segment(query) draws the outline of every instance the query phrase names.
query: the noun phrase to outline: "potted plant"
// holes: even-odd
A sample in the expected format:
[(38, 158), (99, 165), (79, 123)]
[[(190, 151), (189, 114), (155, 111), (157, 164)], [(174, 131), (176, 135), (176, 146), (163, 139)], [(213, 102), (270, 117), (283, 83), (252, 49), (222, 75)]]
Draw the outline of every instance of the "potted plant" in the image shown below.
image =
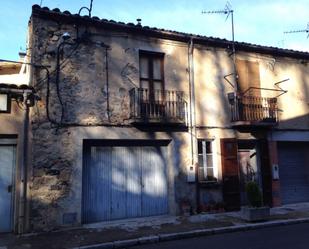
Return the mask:
[(182, 215), (186, 216), (190, 216), (191, 214), (191, 204), (189, 200), (185, 198), (183, 199), (182, 199), (180, 204), (181, 206), (181, 211)]
[(262, 195), (262, 194), (259, 187), (257, 183), (253, 181), (247, 183), (245, 188), (249, 205), (249, 206), (242, 207), (242, 215), (245, 220), (252, 222), (267, 220), (269, 218), (270, 214), (270, 208), (265, 206), (263, 206)]

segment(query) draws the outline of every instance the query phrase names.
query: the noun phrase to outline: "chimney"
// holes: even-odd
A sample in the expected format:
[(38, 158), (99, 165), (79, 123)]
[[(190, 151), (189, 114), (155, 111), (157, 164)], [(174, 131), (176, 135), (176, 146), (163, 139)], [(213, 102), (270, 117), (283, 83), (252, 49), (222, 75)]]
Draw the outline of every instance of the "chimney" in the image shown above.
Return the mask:
[(19, 52), (19, 61), (23, 62), (26, 55), (26, 53), (24, 52)]

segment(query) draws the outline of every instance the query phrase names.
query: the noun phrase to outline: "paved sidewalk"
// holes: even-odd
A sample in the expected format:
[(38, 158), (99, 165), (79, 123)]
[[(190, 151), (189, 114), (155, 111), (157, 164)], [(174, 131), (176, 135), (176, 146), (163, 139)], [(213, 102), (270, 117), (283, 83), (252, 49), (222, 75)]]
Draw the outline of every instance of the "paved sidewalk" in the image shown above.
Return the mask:
[(200, 214), (187, 217), (176, 217), (166, 216), (143, 218), (121, 221), (106, 222), (88, 225), (79, 228), (36, 234), (27, 234), (22, 236), (18, 236), (10, 234), (4, 234), (0, 235), (0, 249), (37, 249), (42, 248), (46, 249), (83, 248), (119, 248), (124, 246), (128, 247), (134, 245), (148, 243), (206, 235), (253, 229), (257, 229), (267, 227), (305, 222), (309, 222), (309, 203), (302, 203), (300, 204), (288, 205), (281, 207), (271, 209), (271, 217), (269, 221), (257, 223), (248, 223), (241, 219), (240, 212), (235, 212), (211, 214)]

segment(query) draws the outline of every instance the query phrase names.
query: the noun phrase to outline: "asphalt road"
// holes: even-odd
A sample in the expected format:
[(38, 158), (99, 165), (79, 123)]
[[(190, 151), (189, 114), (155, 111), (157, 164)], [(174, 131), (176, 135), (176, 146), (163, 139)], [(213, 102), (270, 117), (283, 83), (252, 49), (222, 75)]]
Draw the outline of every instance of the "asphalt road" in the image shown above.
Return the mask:
[(304, 224), (291, 225), (247, 231), (223, 234), (206, 236), (189, 239), (177, 240), (176, 241), (164, 242), (142, 246), (130, 247), (136, 249), (167, 249), (171, 248), (184, 249), (252, 249), (309, 249), (309, 223), (302, 223)]

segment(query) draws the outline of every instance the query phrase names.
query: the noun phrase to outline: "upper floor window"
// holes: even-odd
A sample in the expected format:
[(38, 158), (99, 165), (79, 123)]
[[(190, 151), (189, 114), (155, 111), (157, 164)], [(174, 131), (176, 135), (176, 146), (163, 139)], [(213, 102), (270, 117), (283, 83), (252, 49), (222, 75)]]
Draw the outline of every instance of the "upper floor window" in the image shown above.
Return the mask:
[(163, 93), (164, 89), (164, 54), (162, 53), (149, 52), (145, 51), (140, 51), (140, 87), (145, 90), (145, 95), (147, 95), (148, 100), (151, 101), (158, 100), (162, 100)]

